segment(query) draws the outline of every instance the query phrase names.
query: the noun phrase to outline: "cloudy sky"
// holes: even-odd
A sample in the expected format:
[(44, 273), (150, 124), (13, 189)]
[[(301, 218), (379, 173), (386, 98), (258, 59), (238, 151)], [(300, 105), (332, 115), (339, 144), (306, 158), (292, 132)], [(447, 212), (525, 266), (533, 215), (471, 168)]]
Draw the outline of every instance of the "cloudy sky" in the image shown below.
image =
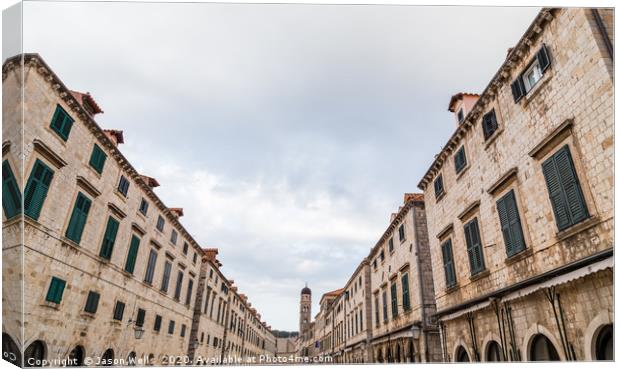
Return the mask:
[(24, 5), (24, 51), (39, 53), (70, 89), (90, 92), (106, 113), (96, 118), (101, 127), (123, 129), (126, 142), (120, 148), (138, 170), (157, 179), (162, 185), (155, 191), (169, 207), (184, 207), (183, 223), (203, 247), (219, 247), (223, 268), (275, 329), (297, 330), (299, 293), (306, 280), (314, 293), (313, 315), (322, 293), (342, 286), (388, 225), (389, 214), (401, 206), (403, 193), (417, 191), (417, 183), (454, 129), (453, 117), (446, 111), (450, 95), (462, 91), (481, 92), (503, 61), (508, 47), (514, 46), (539, 9), (535, 8), (429, 7), (401, 6), (98, 3), (55, 3), (29, 2)]

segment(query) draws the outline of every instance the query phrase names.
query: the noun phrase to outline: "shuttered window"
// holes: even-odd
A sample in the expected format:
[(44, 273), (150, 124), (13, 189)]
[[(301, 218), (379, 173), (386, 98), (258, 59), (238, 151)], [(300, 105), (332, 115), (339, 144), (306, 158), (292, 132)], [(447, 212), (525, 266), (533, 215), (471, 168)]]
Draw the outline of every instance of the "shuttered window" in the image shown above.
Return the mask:
[(92, 168), (100, 174), (102, 173), (107, 156), (103, 150), (96, 144), (94, 144), (90, 159), (89, 164)]
[(473, 220), (466, 224), (464, 228), (467, 247), (468, 256), (470, 264), (471, 274), (474, 275), (484, 270), (485, 269), (484, 260), (477, 218), (474, 218)]
[(129, 187), (130, 183), (128, 179), (125, 176), (121, 175), (118, 186), (118, 190), (123, 196), (127, 197)]
[(142, 214), (146, 216), (147, 214), (148, 209), (149, 205), (145, 198), (142, 198), (141, 201), (140, 205), (139, 210)]
[(569, 147), (565, 145), (545, 161), (542, 165), (548, 191), (554, 213), (559, 232), (588, 218), (589, 214), (581, 188), (575, 169)]
[(74, 121), (64, 109), (59, 105), (57, 105), (50, 127), (66, 142), (68, 138)]
[(193, 284), (193, 280), (191, 279), (189, 279), (187, 290), (186, 300), (185, 301), (185, 305), (190, 305), (192, 296)]
[(137, 258), (139, 247), (140, 242), (140, 238), (136, 235), (132, 235), (131, 241), (125, 265), (125, 271), (133, 274)]
[(162, 281), (160, 290), (163, 292), (167, 293), (169, 286), (169, 282), (171, 273), (171, 269), (172, 265), (169, 261), (166, 261), (165, 263)]
[(189, 246), (187, 242), (184, 242), (183, 248), (183, 252), (186, 256), (188, 254), (188, 250)]
[(402, 275), (401, 280), (402, 285), (403, 303), (403, 310), (406, 311), (410, 310), (411, 306), (410, 301), (409, 288), (408, 273), (406, 273)]
[(163, 232), (164, 227), (165, 223), (164, 218), (160, 215), (159, 214), (156, 226), (157, 230), (160, 230), (158, 231)]
[(78, 244), (80, 243), (84, 228), (86, 224), (87, 218), (91, 204), (91, 200), (86, 197), (82, 192), (78, 192), (74, 206), (67, 229), (65, 233), (66, 237), (71, 240)]
[(160, 315), (156, 315), (154, 323), (154, 331), (159, 332), (161, 328), (162, 318), (162, 316)]
[(100, 256), (105, 259), (110, 260), (112, 254), (119, 225), (119, 223), (117, 220), (110, 216), (108, 220), (102, 244), (100, 251)]
[(146, 311), (142, 309), (138, 309), (137, 316), (135, 324), (138, 327), (143, 327), (144, 324)]
[(153, 279), (154, 273), (157, 257), (157, 252), (153, 249), (151, 249), (149, 255), (144, 281), (145, 282), (149, 284), (151, 284)]
[(48, 291), (46, 297), (46, 301), (59, 304), (61, 302), (64, 290), (66, 285), (66, 281), (56, 277), (52, 277)]
[(445, 279), (447, 288), (450, 288), (456, 285), (456, 275), (454, 262), (452, 248), (452, 244), (451, 239), (446, 240), (441, 246), (443, 261)]
[(123, 319), (124, 312), (125, 308), (125, 303), (121, 302), (122, 301), (117, 301), (115, 307), (113, 315), (113, 319), (115, 320), (122, 321)]
[(454, 160), (455, 170), (457, 174), (461, 172), (465, 167), (467, 165), (467, 161), (464, 146), (460, 146), (462, 147), (455, 153)]
[(184, 324), (181, 325), (180, 335), (181, 337), (185, 337), (186, 329), (186, 325)]
[(397, 287), (396, 281), (394, 281), (391, 285), (391, 302), (392, 314), (393, 318), (396, 318), (398, 314)]
[(383, 291), (382, 295), (383, 309), (383, 318), (384, 322), (387, 322), (388, 318), (388, 314), (387, 297), (387, 291)]
[(182, 271), (179, 271), (177, 277), (175, 290), (174, 297), (175, 300), (180, 300), (181, 291), (183, 280), (184, 275)]
[(24, 204), (25, 214), (34, 220), (38, 219), (50, 185), (54, 172), (46, 165), (41, 161), (37, 159), (34, 165), (24, 191)]
[(436, 199), (438, 199), (444, 194), (444, 190), (443, 181), (442, 175), (440, 175), (435, 179), (434, 183), (434, 187), (435, 195)]
[(401, 224), (399, 227), (399, 241), (402, 242), (406, 239), (406, 235), (405, 231), (404, 224)]
[(550, 60), (549, 53), (545, 45), (543, 44), (536, 54), (535, 58), (528, 66), (525, 71), (516, 78), (511, 85), (514, 102), (516, 103), (531, 90), (534, 84), (540, 80), (550, 65)]
[(93, 291), (89, 291), (84, 309), (85, 312), (92, 313), (92, 314), (96, 313), (98, 306), (100, 295), (99, 293)]
[(498, 128), (497, 119), (494, 108), (492, 110), (483, 115), (482, 122), (483, 135), (485, 140), (489, 139), (495, 132)]
[(13, 172), (9, 164), (8, 160), (4, 160), (2, 166), (2, 181), (3, 179), (2, 198), (3, 209), (7, 219), (11, 218), (21, 213), (21, 194)]
[(508, 257), (512, 256), (525, 249), (525, 244), (518, 210), (515, 197), (514, 190), (512, 190), (497, 201), (497, 209), (507, 254)]
[(172, 334), (174, 333), (175, 325), (175, 321), (171, 320), (169, 323), (168, 332), (168, 334)]
[(390, 238), (388, 242), (388, 248), (389, 252), (392, 252), (394, 249), (394, 245), (393, 238)]
[(178, 235), (177, 231), (173, 229), (171, 233), (171, 235), (170, 242), (175, 245), (177, 241)]

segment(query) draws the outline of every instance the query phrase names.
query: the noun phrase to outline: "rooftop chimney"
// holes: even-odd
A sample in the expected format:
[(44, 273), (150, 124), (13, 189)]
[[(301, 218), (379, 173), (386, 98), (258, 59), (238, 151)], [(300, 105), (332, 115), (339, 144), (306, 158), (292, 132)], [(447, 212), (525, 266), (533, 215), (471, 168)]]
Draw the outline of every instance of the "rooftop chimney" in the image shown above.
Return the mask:
[(210, 261), (214, 262), (216, 261), (216, 257), (218, 253), (218, 248), (204, 248), (203, 251), (206, 259)]
[(146, 183), (149, 187), (154, 188), (160, 186), (160, 185), (157, 180), (151, 177), (144, 175), (140, 175), (140, 176)]
[(183, 216), (184, 215), (183, 210), (183, 208), (169, 208), (170, 211), (178, 218)]
[(120, 144), (124, 143), (123, 130), (105, 129), (103, 130), (107, 137), (112, 141), (115, 146), (119, 146), (117, 145)]
[(76, 91), (69, 91), (73, 96), (88, 113), (92, 116), (103, 112), (90, 94), (89, 92), (83, 93)]
[(405, 193), (404, 196), (404, 204), (408, 203), (410, 201), (415, 201), (422, 202), (424, 201), (423, 194), (419, 193)]
[(480, 95), (471, 93), (464, 92), (466, 93), (459, 93), (452, 96), (449, 103), (448, 110), (455, 114), (455, 121), (457, 127), (464, 121), (468, 114), (471, 110), (478, 99)]

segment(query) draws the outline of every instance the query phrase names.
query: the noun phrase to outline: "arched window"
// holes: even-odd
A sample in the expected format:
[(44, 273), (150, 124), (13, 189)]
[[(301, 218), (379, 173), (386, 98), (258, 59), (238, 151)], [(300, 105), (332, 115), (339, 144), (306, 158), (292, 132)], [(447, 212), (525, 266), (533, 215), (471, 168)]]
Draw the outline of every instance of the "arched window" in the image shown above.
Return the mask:
[(84, 354), (84, 349), (82, 346), (78, 345), (69, 353), (69, 359), (67, 367), (68, 366), (83, 366)]
[(114, 361), (114, 352), (112, 348), (108, 348), (104, 353), (101, 358), (101, 362), (103, 366), (112, 366)]
[(613, 343), (613, 324), (610, 324), (603, 327), (597, 337), (596, 342), (596, 360), (605, 360), (610, 361), (614, 360)]
[(21, 367), (21, 353), (19, 348), (11, 337), (6, 333), (2, 333), (2, 348), (3, 358), (13, 364)]
[(42, 341), (36, 340), (29, 345), (24, 352), (24, 362), (26, 367), (33, 366), (42, 366), (41, 361), (45, 359), (45, 347)]
[(470, 360), (469, 355), (468, 355), (466, 350), (461, 346), (459, 346), (456, 352), (456, 357), (455, 355), (456, 361), (457, 362), (470, 362)]
[(487, 362), (494, 362), (503, 361), (503, 356), (500, 345), (495, 341), (490, 341), (488, 345), (487, 346), (487, 350), (486, 355), (485, 357)]
[(550, 340), (545, 336), (541, 334), (537, 334), (533, 339), (530, 349), (530, 361), (559, 361), (560, 359), (556, 349)]
[(127, 362), (128, 366), (135, 366), (137, 361), (136, 356), (137, 356), (135, 351), (133, 351), (128, 354)]

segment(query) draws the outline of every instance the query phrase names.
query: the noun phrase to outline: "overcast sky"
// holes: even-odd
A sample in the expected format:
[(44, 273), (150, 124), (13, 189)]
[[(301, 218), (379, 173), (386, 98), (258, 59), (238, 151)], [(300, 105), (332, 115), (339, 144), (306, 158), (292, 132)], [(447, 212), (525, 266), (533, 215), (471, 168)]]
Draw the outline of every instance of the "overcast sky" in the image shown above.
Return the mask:
[(124, 130), (125, 143), (119, 147), (138, 171), (156, 178), (162, 186), (154, 190), (168, 207), (184, 207), (183, 224), (203, 247), (219, 247), (224, 273), (238, 285), (274, 329), (297, 330), (299, 291), (307, 281), (313, 292), (313, 316), (322, 293), (342, 286), (388, 225), (389, 215), (402, 204), (403, 193), (419, 191), (416, 185), (455, 127), (447, 106), (451, 95), (458, 92), (481, 92), (500, 66), (508, 48), (515, 44), (535, 17), (538, 8), (513, 8), (378, 6), (118, 3), (57, 3), (27, 2), (24, 6), (24, 51), (39, 53), (70, 89), (90, 92), (105, 112), (96, 119), (102, 127)]

